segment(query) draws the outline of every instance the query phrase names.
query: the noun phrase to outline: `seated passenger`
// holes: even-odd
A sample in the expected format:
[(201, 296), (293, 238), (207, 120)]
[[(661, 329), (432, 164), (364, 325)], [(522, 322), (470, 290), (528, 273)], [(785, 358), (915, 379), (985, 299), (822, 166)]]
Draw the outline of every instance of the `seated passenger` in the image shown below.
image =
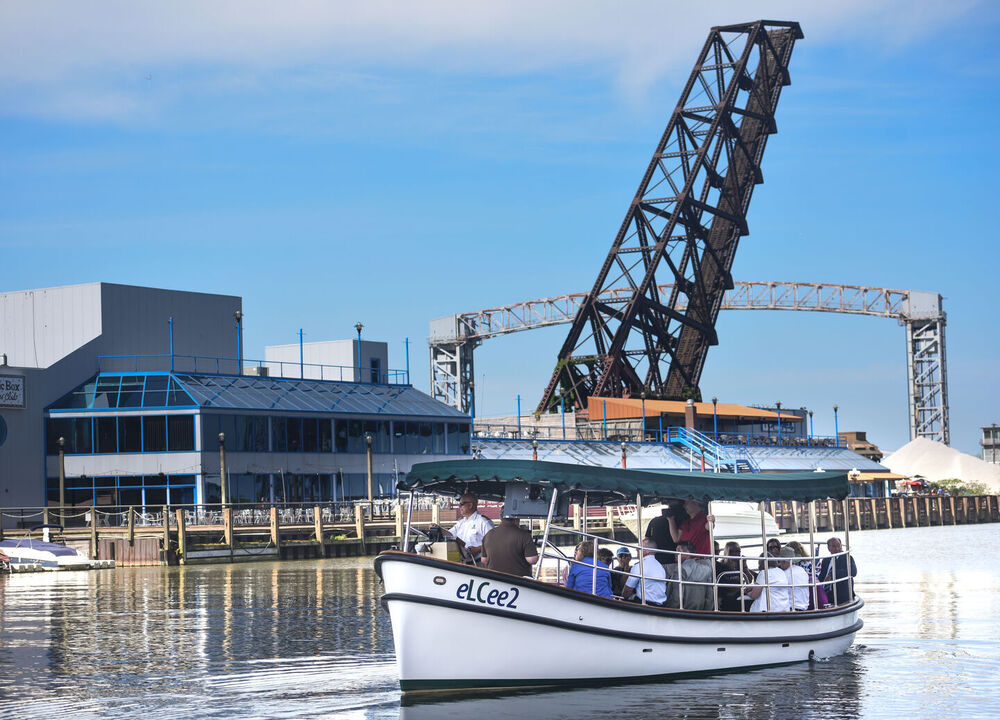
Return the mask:
[(767, 568), (759, 572), (756, 578), (756, 584), (749, 590), (748, 595), (753, 601), (750, 608), (752, 612), (783, 612), (791, 610), (791, 595), (786, 576), (776, 560), (769, 560)]
[(622, 596), (626, 581), (631, 570), (631, 553), (628, 547), (620, 547), (617, 552), (615, 558), (615, 564), (612, 568), (611, 573), (612, 591), (615, 596), (620, 597)]
[(656, 560), (655, 553), (658, 548), (656, 542), (650, 538), (642, 538), (642, 558), (633, 568), (625, 584), (622, 596), (625, 600), (636, 602), (645, 599), (646, 604), (661, 606), (666, 600), (666, 576), (663, 565)]
[(841, 554), (843, 550), (841, 542), (838, 537), (831, 537), (827, 542), (827, 547), (832, 557), (825, 557), (821, 563), (818, 575), (820, 580), (828, 583), (825, 587), (827, 598), (834, 604), (841, 605), (849, 603), (854, 599), (853, 586), (853, 577), (857, 575), (857, 567), (853, 558), (850, 558), (850, 567), (848, 572), (848, 554)]
[(482, 541), (482, 562), (490, 569), (521, 576), (531, 576), (531, 566), (537, 563), (539, 558), (538, 550), (529, 531), (521, 527), (518, 518), (503, 517), (500, 524), (487, 532)]
[[(608, 598), (612, 598), (610, 568), (603, 562), (594, 559), (593, 542), (585, 541), (577, 546), (574, 558), (577, 562), (571, 564), (566, 581), (567, 588)], [(597, 574), (595, 591), (594, 577), (595, 569)]]
[(810, 579), (808, 573), (798, 564), (791, 559), (797, 557), (795, 550), (790, 543), (780, 550), (782, 560), (780, 566), (790, 587), (792, 598), (792, 610), (805, 610), (809, 608), (810, 600)]
[(730, 541), (725, 545), (724, 557), (720, 564), (721, 570), (717, 577), (719, 598), (719, 609), (729, 611), (745, 611), (750, 604), (744, 601), (744, 592), (746, 587), (752, 585), (754, 581), (753, 577), (746, 565), (746, 560), (742, 558), (742, 549), (738, 542)]
[(685, 583), (673, 582), (668, 583), (666, 607), (696, 610), (705, 610), (714, 609), (714, 600), (711, 567), (707, 559), (693, 556), (693, 545), (687, 541), (680, 541), (676, 545), (678, 564), (669, 565), (665, 569), (668, 579), (678, 580), (677, 567), (681, 566), (681, 577)]

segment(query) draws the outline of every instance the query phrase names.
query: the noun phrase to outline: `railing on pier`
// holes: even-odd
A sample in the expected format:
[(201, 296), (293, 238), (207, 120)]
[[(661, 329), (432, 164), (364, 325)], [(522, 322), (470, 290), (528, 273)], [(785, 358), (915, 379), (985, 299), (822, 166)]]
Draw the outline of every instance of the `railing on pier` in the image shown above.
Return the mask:
[(473, 429), (474, 438), (486, 440), (528, 440), (578, 442), (602, 441), (640, 443), (668, 443), (679, 432), (695, 433), (718, 446), (723, 447), (743, 448), (754, 447), (786, 447), (790, 448), (837, 447), (837, 438), (833, 436), (803, 436), (784, 434), (780, 436), (766, 433), (703, 432), (681, 427), (641, 428), (632, 423), (620, 421), (609, 421), (605, 424), (590, 424), (564, 428), (559, 425), (537, 425), (530, 423), (496, 423), (476, 420)]

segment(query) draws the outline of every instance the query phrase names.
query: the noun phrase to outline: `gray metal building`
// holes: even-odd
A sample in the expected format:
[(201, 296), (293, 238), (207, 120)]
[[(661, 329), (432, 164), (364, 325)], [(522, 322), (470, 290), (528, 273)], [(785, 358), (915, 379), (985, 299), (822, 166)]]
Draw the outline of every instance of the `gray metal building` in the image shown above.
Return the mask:
[[(230, 502), (343, 500), (367, 494), (367, 438), (371, 438), (376, 495), (391, 494), (393, 473), (406, 472), (415, 461), (469, 453), (469, 417), (396, 380), (399, 374), (381, 373), (382, 382), (350, 382), (315, 379), (317, 366), (290, 365), (295, 377), (277, 377), (269, 362), (270, 377), (241, 357), (241, 298), (99, 283), (0, 294), (0, 507), (34, 507), (58, 503), (59, 437), (63, 438), (66, 505), (149, 505), (207, 503), (220, 501), (220, 436), (224, 437)], [(385, 353), (384, 344), (367, 341), (355, 346), (357, 366), (368, 372)], [(335, 376), (332, 368), (320, 371), (324, 377)]]

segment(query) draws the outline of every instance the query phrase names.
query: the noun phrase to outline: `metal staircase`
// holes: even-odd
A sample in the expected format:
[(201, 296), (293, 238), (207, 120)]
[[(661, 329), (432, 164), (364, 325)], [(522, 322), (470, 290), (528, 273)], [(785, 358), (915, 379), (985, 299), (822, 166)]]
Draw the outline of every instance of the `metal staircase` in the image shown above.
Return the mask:
[(749, 454), (746, 448), (724, 446), (716, 442), (710, 437), (694, 429), (682, 427), (671, 427), (666, 429), (664, 441), (669, 444), (674, 452), (695, 466), (702, 467), (707, 471), (717, 470), (724, 472), (742, 472), (759, 473), (760, 468)]

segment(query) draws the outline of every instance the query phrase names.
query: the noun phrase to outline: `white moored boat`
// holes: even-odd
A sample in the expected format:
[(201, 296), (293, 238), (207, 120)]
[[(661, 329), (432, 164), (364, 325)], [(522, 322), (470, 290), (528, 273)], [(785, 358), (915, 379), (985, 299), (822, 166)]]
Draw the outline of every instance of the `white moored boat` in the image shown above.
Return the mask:
[[(402, 691), (422, 691), (461, 688), (500, 688), (635, 681), (783, 664), (842, 654), (863, 624), (858, 616), (862, 601), (808, 611), (748, 612), (671, 609), (604, 598), (541, 581), (406, 552), (390, 551), (376, 557), (375, 567), (386, 587), (382, 602), (390, 614)], [(708, 473), (655, 473), (588, 467), (537, 461), (465, 460), (417, 464), (400, 484), (401, 490), (459, 494), (469, 491), (484, 499), (505, 500), (505, 516), (547, 517), (542, 557), (565, 559), (548, 541), (549, 530), (569, 531), (552, 523), (567, 514), (569, 502), (599, 503), (661, 501), (676, 498), (732, 497), (742, 501), (842, 498), (848, 494), (847, 475), (828, 473), (740, 476)]]
[[(61, 543), (52, 542), (30, 537), (0, 539), (0, 552), (7, 556), (12, 570), (29, 569), (32, 565), (45, 570), (66, 570), (89, 569), (101, 567), (114, 567), (114, 561), (104, 561), (92, 560), (78, 550)], [(32, 527), (30, 532), (41, 530), (62, 530), (62, 526), (53, 524)]]

